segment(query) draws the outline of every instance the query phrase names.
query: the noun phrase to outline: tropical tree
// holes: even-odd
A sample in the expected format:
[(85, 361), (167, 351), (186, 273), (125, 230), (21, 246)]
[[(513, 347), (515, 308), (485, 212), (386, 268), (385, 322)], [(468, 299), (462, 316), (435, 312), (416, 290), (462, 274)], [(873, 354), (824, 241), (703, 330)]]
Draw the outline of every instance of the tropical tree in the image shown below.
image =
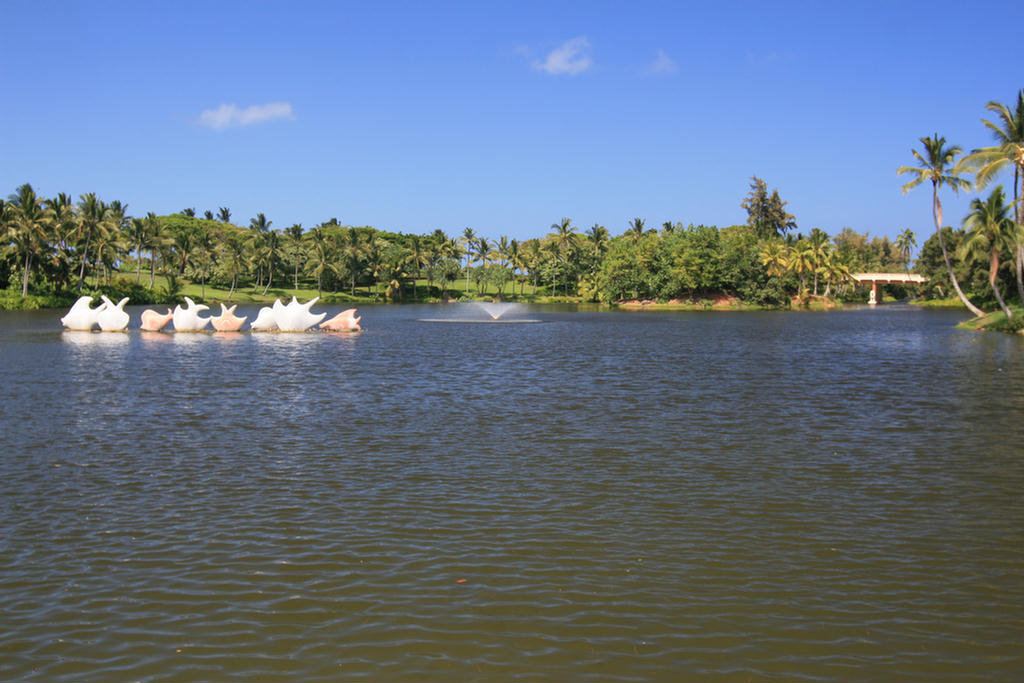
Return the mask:
[(625, 234), (629, 236), (634, 243), (640, 240), (645, 235), (645, 220), (641, 218), (637, 217), (629, 221), (627, 230)]
[(984, 119), (983, 123), (995, 137), (996, 145), (975, 150), (963, 160), (964, 165), (977, 166), (975, 181), (979, 189), (987, 186), (998, 173), (1008, 167), (1012, 167), (1014, 173), (1013, 184), (1013, 204), (1017, 238), (1014, 251), (1017, 285), (1022, 304), (1024, 304), (1024, 88), (1018, 92), (1017, 102), (1012, 110), (1003, 104), (991, 100), (985, 107), (996, 114), (998, 121), (994, 123)]
[[(569, 270), (567, 266), (571, 256), (571, 252), (577, 241), (576, 229), (569, 218), (562, 218), (560, 222), (550, 226), (553, 231), (550, 235), (553, 239), (555, 246), (556, 261), (561, 261), (566, 280), (563, 284), (563, 294), (568, 296), (568, 282)], [(639, 225), (639, 229), (642, 235), (644, 221), (638, 218), (633, 221)], [(553, 286), (552, 295), (556, 294)]]
[(19, 187), (8, 199), (10, 216), (8, 224), (7, 237), (21, 257), (23, 262), (22, 297), (27, 296), (33, 261), (46, 249), (48, 232), (55, 213), (38, 197), (30, 184), (26, 183)]
[(185, 216), (190, 217), (196, 217), (196, 209), (193, 207), (189, 207), (184, 209), (180, 213)]
[(805, 276), (808, 271), (813, 271), (815, 266), (815, 257), (813, 245), (808, 240), (801, 240), (790, 250), (790, 256), (787, 263), (788, 269), (797, 273), (799, 280), (799, 289), (801, 294), (806, 293)]
[(760, 262), (766, 269), (767, 274), (771, 277), (782, 277), (788, 268), (789, 249), (781, 240), (775, 239), (770, 239), (762, 242), (759, 257)]
[(224, 223), (229, 223), (231, 216), (231, 210), (227, 207), (220, 207), (217, 216), (217, 220)]
[(902, 256), (905, 264), (906, 272), (909, 273), (910, 258), (912, 250), (916, 245), (916, 236), (909, 228), (905, 228), (896, 238), (895, 245)]
[(148, 227), (144, 219), (138, 218), (132, 218), (127, 227), (125, 235), (127, 241), (130, 249), (135, 251), (136, 256), (137, 274), (136, 284), (140, 284), (141, 280), (142, 250), (150, 248), (150, 237)]
[(311, 229), (307, 234), (307, 240), (312, 244), (307, 260), (307, 264), (317, 281), (318, 296), (322, 295), (323, 274), (330, 272), (337, 273), (334, 250), (326, 232), (319, 226)]
[(80, 253), (81, 259), (78, 289), (80, 293), (84, 285), (86, 266), (90, 249), (90, 244), (94, 238), (104, 239), (107, 232), (114, 229), (114, 225), (110, 215), (109, 207), (103, 202), (98, 199), (94, 193), (88, 193), (80, 196), (78, 208), (78, 225), (77, 234), (80, 241), (85, 241)]
[(811, 249), (812, 259), (813, 281), (813, 295), (818, 296), (818, 278), (821, 266), (827, 253), (829, 245), (829, 236), (823, 231), (818, 228), (814, 228), (809, 236), (808, 241)]
[(1012, 313), (1003, 298), (997, 283), (1001, 250), (1012, 250), (1019, 240), (1016, 223), (1009, 215), (1010, 207), (1006, 205), (1002, 186), (997, 186), (985, 201), (975, 198), (970, 205), (970, 211), (962, 223), (969, 231), (960, 248), (962, 256), (977, 254), (989, 258), (989, 283), (1000, 307), (1008, 319), (1012, 317)]
[(466, 293), (468, 296), (469, 288), (471, 261), (475, 253), (474, 246), (477, 237), (473, 228), (467, 227), (463, 229), (462, 237), (458, 240), (463, 249), (466, 260)]
[(212, 211), (208, 209), (204, 211), (204, 219), (207, 220), (214, 220), (214, 216)]
[(948, 274), (953, 287), (963, 304), (977, 317), (985, 313), (972, 303), (963, 292), (958, 282), (941, 232), (942, 222), (942, 208), (938, 192), (940, 187), (945, 186), (957, 192), (961, 189), (970, 189), (970, 183), (960, 175), (961, 170), (954, 166), (954, 161), (963, 150), (957, 145), (946, 146), (946, 139), (935, 133), (932, 138), (924, 137), (920, 138), (924, 151), (923, 155), (915, 149), (910, 150), (919, 164), (916, 166), (900, 166), (897, 170), (898, 175), (912, 175), (912, 179), (901, 187), (904, 194), (926, 181), (930, 181), (933, 189), (933, 216)]
[(294, 271), (293, 288), (298, 290), (298, 275), (300, 264), (300, 258), (302, 242), (303, 230), (300, 222), (286, 228), (284, 232), (292, 242), (294, 249)]
[(246, 243), (244, 238), (241, 234), (234, 232), (230, 232), (226, 234), (224, 242), (224, 253), (228, 270), (231, 277), (231, 285), (227, 299), (230, 300), (237, 285), (238, 276), (245, 262), (246, 252)]

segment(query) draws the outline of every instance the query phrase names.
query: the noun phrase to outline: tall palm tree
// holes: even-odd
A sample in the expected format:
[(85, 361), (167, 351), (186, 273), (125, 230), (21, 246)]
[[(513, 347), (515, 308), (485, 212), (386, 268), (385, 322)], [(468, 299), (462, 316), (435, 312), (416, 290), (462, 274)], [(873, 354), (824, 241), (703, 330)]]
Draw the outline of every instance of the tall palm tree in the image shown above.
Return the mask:
[(350, 294), (354, 297), (356, 281), (361, 271), (361, 264), (367, 253), (367, 245), (355, 228), (350, 228), (339, 236), (339, 252), (346, 272), (350, 280)]
[[(566, 272), (566, 280), (563, 284), (563, 291), (564, 295), (568, 295), (568, 269), (564, 266), (569, 262), (570, 251), (576, 242), (576, 229), (572, 224), (570, 218), (562, 218), (560, 222), (551, 225), (553, 241), (556, 247), (556, 261), (561, 261)], [(555, 294), (553, 285), (552, 295)]]
[(81, 195), (78, 207), (78, 228), (77, 233), (80, 241), (84, 239), (84, 245), (80, 253), (81, 259), (78, 290), (80, 293), (84, 285), (85, 273), (90, 249), (90, 243), (96, 238), (102, 239), (106, 232), (113, 229), (113, 224), (108, 206), (97, 198), (94, 192)]
[(293, 288), (298, 290), (298, 285), (297, 281), (300, 261), (300, 252), (301, 248), (303, 231), (300, 222), (286, 228), (285, 233), (293, 243), (294, 247), (294, 265)]
[(417, 298), (417, 281), (421, 274), (421, 268), (426, 262), (426, 240), (419, 235), (410, 235), (408, 242), (408, 246), (410, 253), (409, 265), (411, 265), (414, 300)]
[(960, 248), (963, 256), (980, 253), (989, 259), (989, 283), (1000, 306), (1007, 318), (1012, 318), (1012, 313), (1003, 298), (997, 283), (1000, 260), (1000, 252), (1004, 249), (1012, 250), (1019, 240), (1016, 224), (1009, 216), (1010, 207), (1005, 204), (1005, 198), (1002, 186), (997, 186), (985, 201), (975, 198), (970, 205), (970, 211), (962, 223), (970, 230)]
[(909, 273), (910, 258), (912, 250), (916, 245), (916, 236), (909, 228), (905, 228), (896, 238), (895, 243), (897, 249), (904, 258), (906, 272)]
[(196, 211), (194, 207), (188, 207), (179, 212), (183, 215), (189, 217), (195, 217)]
[(1014, 247), (1017, 287), (1022, 304), (1024, 304), (1024, 88), (1018, 92), (1017, 103), (1012, 110), (1003, 104), (991, 100), (985, 107), (997, 115), (997, 124), (984, 119), (983, 123), (994, 135), (997, 145), (976, 150), (962, 160), (965, 165), (977, 165), (975, 181), (979, 188), (985, 187), (1000, 171), (1009, 166), (1014, 170), (1013, 195), (1014, 219), (1017, 225), (1017, 241)]
[(143, 219), (139, 218), (132, 218), (125, 232), (125, 236), (131, 249), (135, 251), (137, 266), (137, 284), (141, 283), (141, 277), (142, 251), (149, 248), (150, 240), (148, 227)]
[(158, 250), (164, 250), (170, 242), (169, 238), (163, 225), (156, 215), (152, 212), (148, 212), (144, 221), (150, 239), (148, 247), (150, 253), (151, 269), (150, 289), (152, 290), (155, 284), (156, 256)]
[(805, 280), (805, 273), (814, 269), (814, 252), (812, 244), (806, 240), (801, 240), (792, 248), (787, 264), (788, 268), (798, 274), (799, 280), (799, 288), (801, 295), (806, 291)]
[(475, 244), (476, 234), (472, 228), (466, 227), (463, 231), (462, 236), (459, 241), (463, 248), (466, 259), (466, 293), (468, 296), (469, 290), (470, 272), (471, 260), (474, 254), (473, 244)]
[(226, 223), (230, 222), (231, 214), (231, 210), (227, 207), (220, 207), (217, 216), (217, 220)]
[(312, 273), (317, 279), (318, 296), (322, 296), (322, 287), (323, 275), (328, 272), (336, 272), (335, 255), (330, 241), (326, 232), (319, 226), (311, 229), (307, 234), (307, 238), (311, 245), (310, 253), (307, 259), (307, 266), (311, 268)]
[(36, 194), (30, 184), (26, 183), (19, 187), (16, 192), (8, 197), (10, 216), (7, 238), (23, 255), (22, 297), (27, 296), (33, 261), (46, 247), (48, 231), (54, 216), (53, 211)]
[(900, 166), (897, 170), (898, 175), (908, 174), (915, 177), (901, 187), (904, 194), (926, 181), (930, 181), (933, 189), (933, 216), (938, 237), (950, 280), (961, 301), (976, 316), (984, 315), (983, 311), (970, 302), (962, 290), (956, 278), (941, 231), (942, 225), (942, 208), (938, 193), (939, 187), (946, 186), (957, 192), (961, 189), (970, 189), (970, 183), (960, 175), (960, 169), (954, 166), (954, 160), (963, 151), (958, 145), (946, 146), (945, 138), (935, 133), (932, 138), (924, 137), (920, 138), (924, 149), (924, 155), (912, 148), (912, 152), (919, 166)]
[(245, 261), (246, 249), (246, 243), (244, 239), (240, 234), (233, 232), (229, 232), (226, 236), (224, 242), (224, 254), (227, 260), (228, 269), (231, 276), (231, 287), (227, 298), (230, 300), (237, 285), (238, 275)]
[(820, 268), (828, 250), (828, 241), (829, 239), (828, 234), (818, 228), (813, 228), (808, 239), (810, 245), (812, 257), (813, 285), (813, 295), (818, 296), (818, 277), (820, 272)]
[(207, 220), (214, 220), (214, 216), (212, 210), (208, 210), (210, 209), (204, 211), (204, 219)]

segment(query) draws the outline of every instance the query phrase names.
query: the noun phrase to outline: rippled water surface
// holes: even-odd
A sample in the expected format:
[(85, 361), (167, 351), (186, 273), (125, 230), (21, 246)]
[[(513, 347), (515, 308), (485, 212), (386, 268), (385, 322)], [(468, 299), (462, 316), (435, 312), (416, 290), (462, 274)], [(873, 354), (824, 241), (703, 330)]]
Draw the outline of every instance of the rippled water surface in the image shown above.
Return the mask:
[(1003, 681), (1024, 680), (1024, 338), (956, 331), (958, 315), (895, 306), (824, 313), (615, 313), (532, 307), (515, 312), (538, 325), (424, 322), (469, 315), (462, 306), (364, 307), (362, 334), (62, 333), (56, 312), (0, 313), (0, 681)]

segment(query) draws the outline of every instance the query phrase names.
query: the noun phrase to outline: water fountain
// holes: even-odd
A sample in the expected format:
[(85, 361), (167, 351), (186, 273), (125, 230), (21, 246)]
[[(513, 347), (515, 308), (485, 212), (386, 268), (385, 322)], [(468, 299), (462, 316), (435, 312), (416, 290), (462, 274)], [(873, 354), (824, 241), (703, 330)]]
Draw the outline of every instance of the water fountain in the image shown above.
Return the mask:
[[(419, 319), (420, 322), (447, 323), (494, 323), (509, 324), (536, 323), (542, 322), (540, 320), (517, 317), (515, 313), (523, 308), (523, 304), (506, 302), (488, 302), (481, 301), (461, 304), (455, 306), (460, 314), (469, 311), (469, 315), (461, 315), (445, 318), (429, 318)], [(481, 311), (486, 313), (486, 317), (479, 315)]]

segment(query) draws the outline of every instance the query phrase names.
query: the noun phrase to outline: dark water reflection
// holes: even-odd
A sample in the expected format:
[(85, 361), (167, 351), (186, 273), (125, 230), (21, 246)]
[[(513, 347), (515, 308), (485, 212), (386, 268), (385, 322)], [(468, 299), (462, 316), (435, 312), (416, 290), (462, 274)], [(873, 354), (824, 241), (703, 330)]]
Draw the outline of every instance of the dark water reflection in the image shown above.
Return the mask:
[(114, 334), (61, 332), (54, 313), (0, 313), (0, 679), (40, 681), (343, 681), (1015, 680), (1024, 672), (1024, 460), (1022, 454), (1024, 339), (955, 331), (956, 315), (895, 307), (826, 313), (624, 314), (532, 308), (521, 313), (542, 325), (429, 324), (418, 319), (465, 315), (464, 308), (365, 308), (362, 334)]

